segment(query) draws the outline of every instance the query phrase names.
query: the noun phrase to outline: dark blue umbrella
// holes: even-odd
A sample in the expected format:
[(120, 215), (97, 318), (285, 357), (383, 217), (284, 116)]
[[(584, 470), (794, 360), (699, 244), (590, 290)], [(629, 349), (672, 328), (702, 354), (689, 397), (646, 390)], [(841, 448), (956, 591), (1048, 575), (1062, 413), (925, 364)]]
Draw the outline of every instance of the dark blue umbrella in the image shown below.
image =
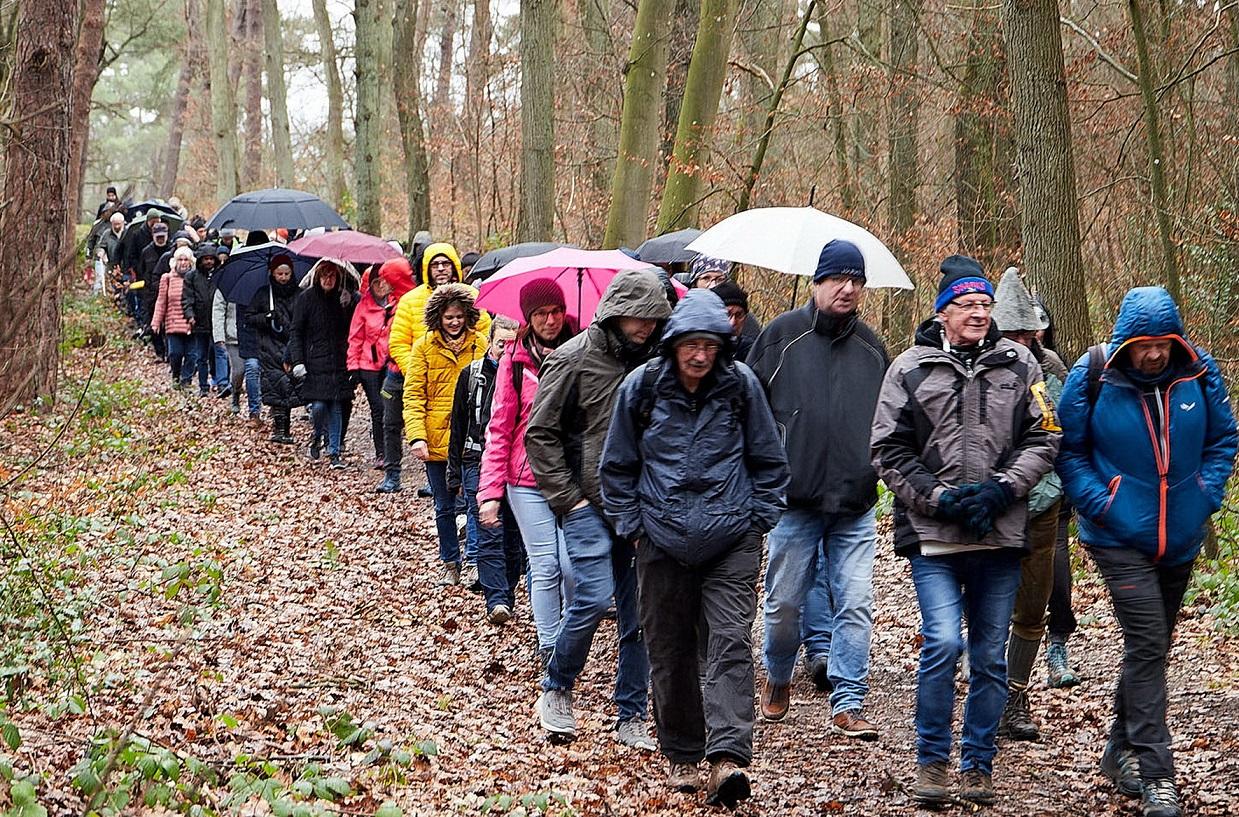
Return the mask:
[(702, 234), (700, 229), (687, 228), (648, 239), (637, 248), (636, 257), (645, 263), (658, 264), (686, 263), (691, 261), (696, 257), (697, 253), (684, 248)]
[(470, 273), (470, 281), (476, 282), (487, 279), (499, 269), (517, 258), (535, 256), (567, 245), (551, 242), (526, 242), (492, 250), (484, 254), (473, 266)]
[(247, 307), (256, 292), (269, 282), (269, 265), (272, 259), (278, 256), (286, 256), (293, 269), (294, 278), (299, 283), (309, 270), (311, 262), (289, 250), (287, 246), (275, 241), (254, 246), (238, 248), (230, 255), (228, 260), (214, 278), (215, 285), (228, 301)]
[(208, 229), (238, 228), (247, 230), (285, 228), (291, 230), (319, 227), (343, 229), (350, 229), (346, 221), (328, 204), (312, 194), (290, 189), (275, 188), (244, 193), (233, 198), (213, 215), (207, 225)]

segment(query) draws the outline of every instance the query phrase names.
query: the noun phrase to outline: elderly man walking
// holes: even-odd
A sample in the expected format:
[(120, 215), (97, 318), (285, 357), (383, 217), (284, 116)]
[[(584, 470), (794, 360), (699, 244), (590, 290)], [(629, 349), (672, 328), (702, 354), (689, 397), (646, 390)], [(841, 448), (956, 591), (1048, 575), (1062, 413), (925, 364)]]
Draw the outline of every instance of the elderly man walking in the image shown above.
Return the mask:
[(1141, 798), (1144, 817), (1177, 817), (1181, 814), (1167, 721), (1166, 664), (1175, 622), (1211, 514), (1220, 509), (1237, 450), (1236, 424), (1222, 376), (1210, 355), (1188, 341), (1172, 295), (1160, 287), (1140, 287), (1124, 296), (1109, 345), (1096, 346), (1074, 364), (1063, 391), (1063, 450), (1057, 467), (1067, 494), (1079, 513), (1079, 534), (1106, 583), (1123, 636), (1123, 659), (1114, 702), (1114, 720), (1101, 759), (1101, 769), (1123, 795)]
[[(751, 369), (733, 360), (732, 327), (723, 303), (707, 291), (693, 290), (676, 306), (663, 335), (662, 354), (626, 377), (619, 391), (599, 473), (603, 502), (617, 534), (637, 547), (639, 603), (653, 681), (654, 711), (660, 748), (670, 762), (669, 785), (680, 791), (695, 791), (700, 785), (697, 766), (704, 757), (711, 765), (706, 801), (732, 807), (750, 795), (750, 783), (744, 771), (752, 757), (754, 673), (751, 640), (762, 551), (762, 535), (774, 526), (784, 508), (789, 471), (769, 406)], [(704, 618), (708, 635), (703, 685), (699, 659), (699, 618)]]
[(935, 807), (948, 801), (956, 664), (962, 650), (961, 626), (966, 620), (970, 670), (960, 746), (961, 798), (983, 805), (993, 803), (992, 767), (996, 733), (1007, 696), (1005, 649), (1027, 538), (1027, 494), (1052, 467), (1059, 443), (1059, 430), (1036, 357), (1025, 347), (1003, 337), (991, 321), (994, 290), (974, 258), (951, 256), (942, 263), (943, 276), (935, 303), (936, 315), (917, 328), (915, 345), (896, 358), (886, 376), (873, 424), (873, 463), (895, 497), (895, 550), (909, 559), (922, 619), (923, 640), (918, 673), (916, 716), (918, 774), (913, 796), (918, 803)]
[(789, 710), (791, 677), (801, 642), (801, 610), (815, 577), (814, 562), (823, 551), (833, 610), (830, 615), (831, 643), (828, 664), (834, 731), (852, 738), (875, 740), (879, 730), (862, 714), (868, 683), (873, 594), (872, 578), (875, 538), (876, 475), (870, 461), (868, 441), (874, 409), (889, 358), (879, 338), (857, 315), (865, 281), (864, 257), (853, 243), (836, 239), (821, 250), (809, 304), (775, 318), (757, 340), (746, 360), (765, 388), (789, 462), (788, 510), (770, 534), (766, 580), (764, 660), (766, 675), (760, 701), (763, 718), (780, 721)]

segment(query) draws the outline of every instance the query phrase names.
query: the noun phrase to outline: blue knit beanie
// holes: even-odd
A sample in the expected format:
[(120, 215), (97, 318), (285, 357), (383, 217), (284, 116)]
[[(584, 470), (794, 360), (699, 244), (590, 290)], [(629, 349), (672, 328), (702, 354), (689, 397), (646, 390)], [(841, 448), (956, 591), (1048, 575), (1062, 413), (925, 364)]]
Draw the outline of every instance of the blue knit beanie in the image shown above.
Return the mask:
[(934, 306), (935, 312), (942, 311), (948, 303), (964, 295), (971, 293), (988, 294), (992, 299), (995, 291), (989, 280), (985, 278), (983, 270), (979, 262), (971, 257), (960, 255), (951, 255), (941, 263), (940, 270), (943, 276), (940, 282)]
[(850, 241), (838, 239), (831, 241), (824, 246), (820, 254), (818, 263), (812, 279), (816, 284), (829, 276), (847, 276), (865, 279), (865, 260), (859, 248)]

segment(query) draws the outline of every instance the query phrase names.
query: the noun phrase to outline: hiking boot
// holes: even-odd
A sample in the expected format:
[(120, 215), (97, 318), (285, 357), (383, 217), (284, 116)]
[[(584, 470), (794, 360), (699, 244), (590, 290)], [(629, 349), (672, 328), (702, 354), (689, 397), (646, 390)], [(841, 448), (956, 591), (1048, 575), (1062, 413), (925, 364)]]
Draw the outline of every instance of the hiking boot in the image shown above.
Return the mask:
[(650, 736), (646, 722), (640, 718), (632, 718), (618, 723), (615, 729), (615, 740), (623, 745), (640, 750), (652, 752), (658, 749), (657, 743)]
[(961, 783), (960, 798), (981, 805), (992, 805), (996, 799), (996, 794), (993, 787), (991, 775), (973, 768), (963, 771)]
[(832, 730), (838, 734), (857, 739), (869, 741), (877, 740), (879, 735), (877, 728), (863, 716), (862, 710), (855, 709), (837, 713), (832, 720)]
[(459, 584), (460, 576), (460, 568), (459, 564), (452, 562), (442, 562), (441, 571), (439, 578), (435, 583), (439, 586), (453, 586)]
[(1141, 806), (1144, 817), (1181, 817), (1182, 811), (1176, 786), (1173, 780), (1168, 778), (1144, 781), (1141, 791)]
[(506, 624), (511, 618), (511, 610), (506, 604), (498, 604), (488, 612), (488, 620), (491, 624), (500, 625)]
[(823, 655), (810, 657), (806, 656), (805, 667), (806, 672), (811, 678), (818, 692), (829, 693), (833, 692), (833, 684), (829, 678), (828, 667), (828, 656)]
[(767, 678), (763, 684), (760, 700), (760, 706), (762, 717), (768, 721), (780, 721), (787, 715), (790, 705), (790, 684), (781, 684), (773, 683)]
[(912, 790), (912, 799), (918, 804), (931, 807), (938, 807), (946, 804), (949, 799), (948, 785), (949, 781), (948, 763), (944, 761), (936, 761), (918, 766), (916, 781)]
[(1132, 798), (1141, 796), (1142, 790), (1139, 762), (1132, 749), (1119, 749), (1111, 741), (1107, 741), (1100, 762), (1100, 771), (1113, 782), (1120, 794)]
[(389, 473), (384, 478), (380, 484), (376, 487), (375, 492), (383, 494), (397, 493), (401, 491), (400, 479), (398, 475), (394, 475)]
[(1040, 737), (1040, 732), (1038, 727), (1031, 717), (1028, 698), (1027, 689), (1011, 687), (1009, 691), (1009, 695), (1000, 720), (999, 729), (999, 735), (1015, 740), (1028, 741), (1038, 741)]
[(321, 441), (319, 437), (314, 437), (309, 446), (308, 452), (310, 460), (318, 460), (321, 455)]
[(468, 589), (475, 592), (481, 590), (478, 574), (478, 570), (476, 564), (468, 562), (464, 562), (461, 566), (459, 583)]
[(671, 762), (667, 779), (668, 787), (678, 792), (687, 793), (696, 792), (700, 787), (700, 774), (698, 768), (695, 764)]
[(344, 470), (347, 466), (339, 454), (332, 454), (330, 457), (330, 468), (337, 470)]
[(545, 690), (538, 699), (537, 710), (541, 727), (548, 732), (549, 739), (553, 742), (570, 742), (576, 738), (576, 723), (573, 712), (571, 691), (567, 690)]
[(230, 384), (226, 384), (219, 387), (215, 397), (220, 399), (227, 398), (233, 394), (233, 390)]
[(230, 405), (230, 413), (234, 416), (240, 416), (240, 407), (239, 403), (235, 402)]
[(1046, 658), (1048, 669), (1047, 685), (1053, 688), (1066, 688), (1073, 687), (1079, 684), (1081, 680), (1068, 663), (1067, 647), (1065, 642), (1052, 641), (1047, 644), (1046, 653)]
[(722, 805), (729, 809), (735, 809), (738, 804), (749, 797), (751, 793), (751, 787), (749, 779), (745, 773), (734, 761), (724, 759), (711, 763), (711, 768), (705, 801), (709, 805)]
[(427, 485), (418, 488), (417, 493), (418, 498), (429, 498), (433, 496), (433, 492), (431, 488)]

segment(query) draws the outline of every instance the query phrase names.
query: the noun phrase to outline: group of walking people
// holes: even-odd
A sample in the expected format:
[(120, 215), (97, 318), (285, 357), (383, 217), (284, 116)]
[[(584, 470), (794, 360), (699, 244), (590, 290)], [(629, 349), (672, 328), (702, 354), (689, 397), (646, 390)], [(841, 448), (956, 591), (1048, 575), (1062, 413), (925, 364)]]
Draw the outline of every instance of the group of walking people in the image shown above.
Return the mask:
[[(1067, 516), (1075, 509), (1081, 541), (1109, 588), (1124, 642), (1111, 729), (1099, 769), (1149, 817), (1181, 815), (1167, 726), (1166, 661), (1174, 622), (1211, 514), (1220, 508), (1236, 450), (1236, 426), (1222, 377), (1210, 356), (1190, 341), (1171, 295), (1155, 286), (1132, 289), (1122, 302), (1110, 342), (1092, 348), (1068, 370), (1050, 347), (1048, 312), (1011, 268), (995, 288), (976, 259), (955, 255), (943, 260), (933, 313), (917, 328), (913, 345), (893, 359), (859, 313), (866, 281), (865, 258), (855, 245), (837, 239), (822, 248), (808, 301), (758, 328), (726, 262), (699, 256), (681, 298), (662, 270), (639, 268), (616, 273), (587, 325), (576, 326), (556, 280), (533, 278), (519, 290), (520, 320), (481, 312), (454, 246), (424, 244), (413, 265), (403, 257), (358, 272), (344, 261), (323, 258), (298, 285), (289, 258), (272, 257), (268, 281), (247, 307), (233, 307), (205, 288), (219, 254), (178, 248), (158, 285), (150, 328), (164, 330), (173, 378), (189, 383), (174, 336), (197, 333), (204, 317), (245, 383), (252, 422), (259, 422), (258, 396), (269, 408), (275, 443), (291, 443), (290, 411), (308, 403), (314, 423), (308, 453), (343, 468), (342, 443), (357, 385), (367, 400), (379, 493), (401, 492), (405, 446), (423, 464), (436, 522), (440, 584), (480, 590), (489, 622), (500, 627), (512, 619), (524, 583), (543, 677), (535, 715), (552, 741), (571, 741), (578, 735), (573, 695), (600, 623), (613, 616), (618, 632), (615, 738), (625, 745), (666, 755), (669, 785), (731, 808), (750, 796), (754, 720), (777, 722), (788, 714), (797, 657), (829, 700), (834, 732), (856, 740), (877, 740), (883, 726), (867, 717), (878, 480), (893, 493), (894, 551), (908, 559), (922, 620), (915, 718), (917, 803), (935, 807), (958, 797), (984, 806), (994, 802), (993, 767), (1000, 737), (1037, 739), (1027, 695), (1052, 596), (1065, 593)], [(1073, 620), (1052, 629), (1047, 646), (1051, 685), (1076, 684), (1064, 648)], [(957, 674), (966, 652), (967, 699), (958, 741), (952, 723)], [(760, 581), (765, 583), (760, 688), (752, 641)], [(958, 784), (950, 771), (958, 742)]]

